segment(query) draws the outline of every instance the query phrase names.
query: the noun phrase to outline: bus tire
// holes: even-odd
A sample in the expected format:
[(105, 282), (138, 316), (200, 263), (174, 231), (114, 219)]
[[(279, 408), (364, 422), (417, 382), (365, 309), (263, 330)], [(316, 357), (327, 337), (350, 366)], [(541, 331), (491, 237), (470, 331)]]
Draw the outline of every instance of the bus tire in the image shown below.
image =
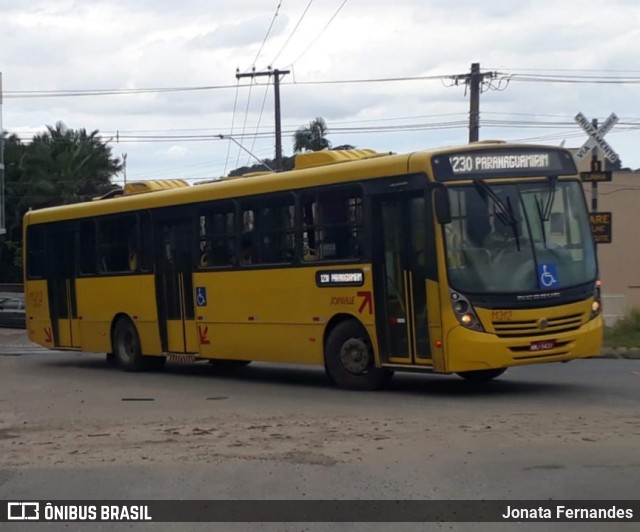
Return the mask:
[(384, 368), (375, 368), (373, 348), (368, 334), (362, 325), (352, 320), (348, 320), (340, 323), (331, 331), (325, 345), (325, 366), (329, 380), (346, 389), (368, 391), (378, 389), (388, 382), (392, 376), (392, 372)]
[(464, 379), (470, 382), (486, 382), (496, 378), (501, 375), (506, 371), (506, 368), (496, 368), (498, 369), (475, 370), (471, 371), (459, 372), (457, 374)]
[(127, 318), (120, 318), (116, 323), (113, 331), (112, 348), (119, 367), (125, 371), (130, 372), (137, 372), (149, 369), (149, 358), (142, 355), (139, 337), (135, 325)]

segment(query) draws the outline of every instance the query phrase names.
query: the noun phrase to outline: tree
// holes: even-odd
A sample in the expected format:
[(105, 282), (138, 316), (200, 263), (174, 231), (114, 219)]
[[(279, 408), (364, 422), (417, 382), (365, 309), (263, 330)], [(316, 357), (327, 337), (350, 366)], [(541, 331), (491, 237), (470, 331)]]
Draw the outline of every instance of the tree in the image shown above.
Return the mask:
[(316, 117), (315, 119), (308, 123), (308, 125), (300, 127), (294, 134), (294, 152), (309, 151), (318, 151), (331, 148), (331, 143), (326, 137), (328, 130), (327, 124), (324, 119), (320, 117)]
[(0, 247), (0, 261), (3, 266), (1, 274), (3, 279), (16, 278), (16, 272), (7, 272), (7, 265), (18, 262), (22, 243), (22, 218), (29, 209), (33, 209), (90, 200), (94, 197), (102, 195), (112, 189), (111, 178), (123, 168), (119, 159), (112, 157), (111, 148), (102, 139), (97, 130), (87, 133), (86, 129), (72, 130), (59, 121), (55, 126), (47, 126), (47, 131), (34, 137), (30, 144), (23, 144), (16, 135), (5, 135), (6, 226), (7, 230), (6, 239)]
[(43, 203), (36, 198), (37, 207), (73, 203), (89, 200), (108, 191), (112, 188), (110, 181), (111, 177), (123, 169), (119, 159), (111, 157), (111, 149), (100, 137), (97, 130), (87, 134), (85, 129), (73, 130), (68, 128), (61, 122), (57, 122), (55, 127), (47, 126), (47, 132), (35, 136), (22, 158), (21, 165), (24, 175), (35, 190), (44, 185), (48, 196)]

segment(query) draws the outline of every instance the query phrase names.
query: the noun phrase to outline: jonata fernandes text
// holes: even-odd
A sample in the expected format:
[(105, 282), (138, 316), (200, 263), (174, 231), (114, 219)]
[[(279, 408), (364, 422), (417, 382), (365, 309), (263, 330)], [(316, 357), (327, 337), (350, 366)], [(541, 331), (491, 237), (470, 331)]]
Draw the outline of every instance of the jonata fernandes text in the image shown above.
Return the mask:
[(618, 520), (633, 519), (633, 509), (613, 506), (606, 508), (590, 508), (570, 507), (563, 505), (558, 505), (554, 507), (520, 508), (513, 506), (507, 506), (506, 512), (502, 514), (503, 519), (516, 520), (538, 520), (542, 519), (559, 520)]

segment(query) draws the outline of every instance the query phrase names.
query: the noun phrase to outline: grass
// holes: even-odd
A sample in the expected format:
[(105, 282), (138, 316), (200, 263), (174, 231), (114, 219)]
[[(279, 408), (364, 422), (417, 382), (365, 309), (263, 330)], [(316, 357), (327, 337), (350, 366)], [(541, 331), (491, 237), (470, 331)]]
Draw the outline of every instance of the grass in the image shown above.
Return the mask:
[(605, 328), (604, 337), (604, 345), (608, 347), (640, 347), (640, 308), (634, 308), (616, 322), (614, 326)]

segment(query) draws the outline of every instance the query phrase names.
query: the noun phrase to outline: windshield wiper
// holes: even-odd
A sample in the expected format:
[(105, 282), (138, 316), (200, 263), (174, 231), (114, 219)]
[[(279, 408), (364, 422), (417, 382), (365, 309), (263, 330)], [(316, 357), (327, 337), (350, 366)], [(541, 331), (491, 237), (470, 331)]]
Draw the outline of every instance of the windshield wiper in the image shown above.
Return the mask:
[(474, 180), (473, 183), (478, 190), (485, 201), (487, 196), (491, 198), (494, 204), (494, 212), (499, 219), (504, 225), (515, 226), (517, 223), (513, 214), (513, 211), (511, 207), (510, 201), (508, 201), (508, 205), (505, 205), (501, 198), (483, 181), (479, 180)]
[(543, 244), (546, 249), (547, 240), (544, 225), (545, 222), (549, 221), (551, 214), (552, 207), (555, 197), (557, 180), (557, 176), (549, 176), (549, 185), (550, 189), (546, 204), (543, 208), (543, 200), (536, 195), (535, 197), (537, 210), (540, 222), (541, 222), (541, 228)]
[(477, 179), (473, 180), (473, 184), (477, 189), (484, 200), (487, 201), (487, 196), (491, 198), (493, 202), (494, 215), (498, 218), (503, 225), (511, 227), (516, 243), (517, 250), (520, 251), (520, 242), (517, 225), (517, 221), (514, 215), (512, 204), (509, 196), (507, 196), (507, 201), (506, 206), (503, 201), (491, 188), (486, 182)]

